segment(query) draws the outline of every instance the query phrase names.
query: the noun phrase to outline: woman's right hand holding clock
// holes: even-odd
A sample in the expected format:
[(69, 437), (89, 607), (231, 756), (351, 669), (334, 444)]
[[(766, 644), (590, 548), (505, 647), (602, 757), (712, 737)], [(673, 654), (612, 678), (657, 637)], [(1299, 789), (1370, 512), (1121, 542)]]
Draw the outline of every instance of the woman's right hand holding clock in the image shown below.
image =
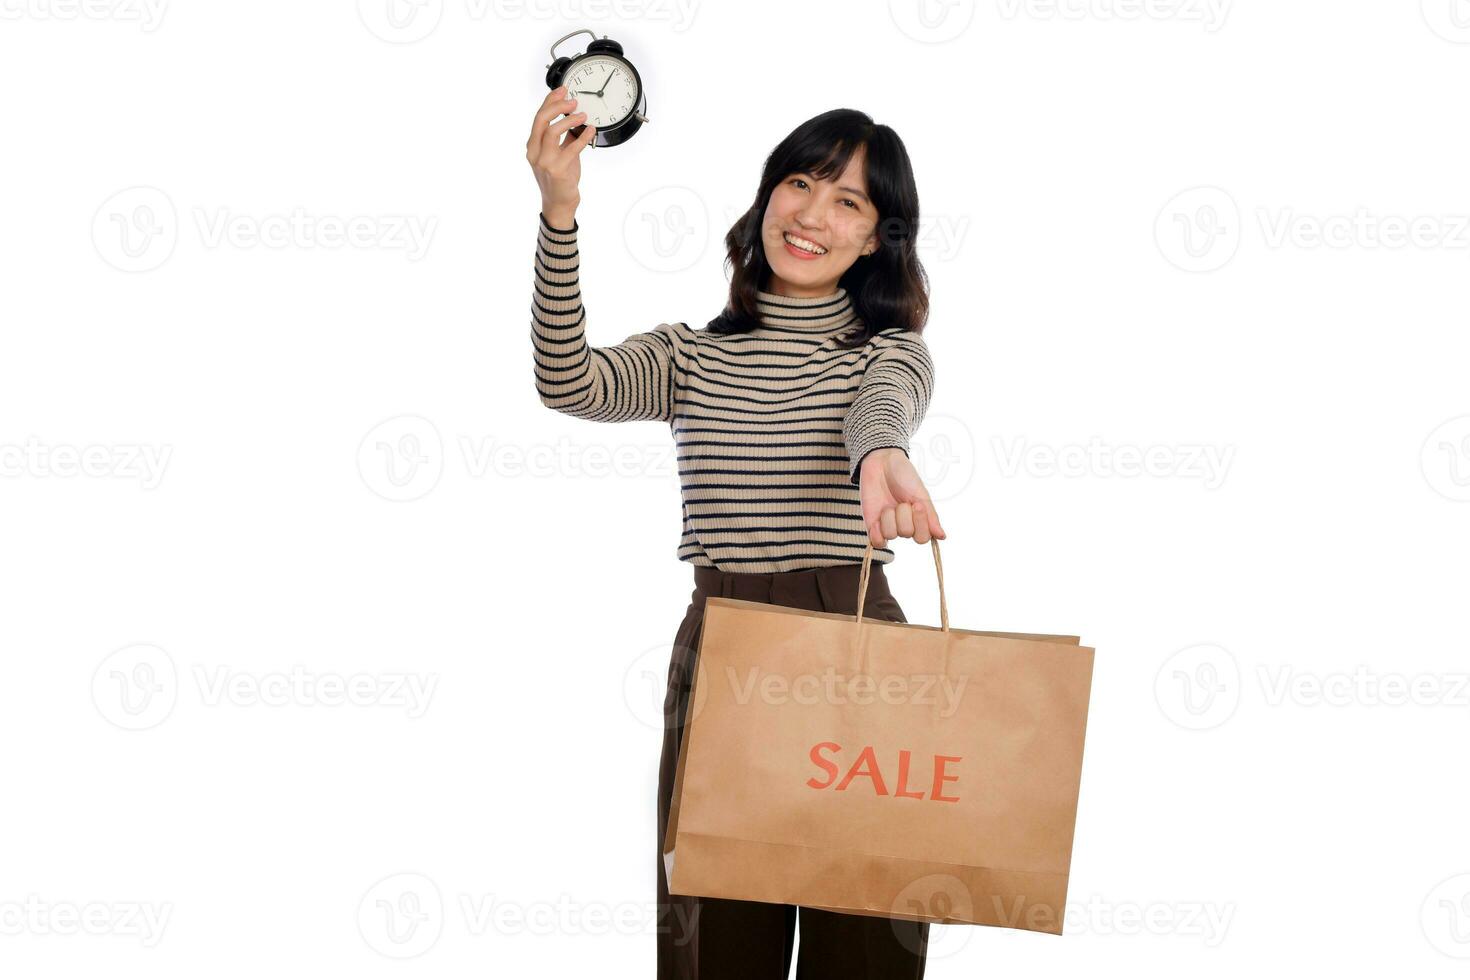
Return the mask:
[(527, 147), (527, 157), (541, 191), (543, 213), (550, 224), (557, 228), (569, 229), (574, 226), (576, 209), (579, 204), (580, 154), (583, 148), (590, 144), (595, 134), (595, 127), (587, 124), (578, 136), (566, 136), (568, 130), (584, 122), (587, 113), (575, 111), (577, 99), (571, 98), (564, 85), (549, 92), (536, 113)]

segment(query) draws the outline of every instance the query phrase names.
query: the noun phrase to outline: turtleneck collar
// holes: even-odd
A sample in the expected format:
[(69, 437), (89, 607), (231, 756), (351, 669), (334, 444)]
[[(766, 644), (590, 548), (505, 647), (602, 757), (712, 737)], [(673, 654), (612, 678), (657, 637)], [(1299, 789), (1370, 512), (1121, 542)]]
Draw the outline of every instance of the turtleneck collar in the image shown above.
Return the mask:
[(792, 297), (761, 291), (757, 292), (757, 311), (761, 322), (764, 326), (786, 330), (797, 330), (817, 333), (834, 332), (856, 322), (856, 317), (851, 300), (845, 288), (839, 286), (835, 292), (824, 296), (806, 298)]

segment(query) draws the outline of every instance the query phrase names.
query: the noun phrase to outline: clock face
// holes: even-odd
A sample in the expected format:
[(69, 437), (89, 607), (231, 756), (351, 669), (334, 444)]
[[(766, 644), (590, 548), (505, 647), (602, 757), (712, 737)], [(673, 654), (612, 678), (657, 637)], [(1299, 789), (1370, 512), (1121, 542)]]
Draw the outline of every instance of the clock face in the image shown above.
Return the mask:
[(591, 55), (578, 61), (565, 79), (569, 95), (579, 100), (575, 110), (587, 113), (587, 123), (599, 129), (604, 129), (619, 123), (628, 117), (637, 104), (639, 84), (627, 63), (618, 58), (607, 55)]

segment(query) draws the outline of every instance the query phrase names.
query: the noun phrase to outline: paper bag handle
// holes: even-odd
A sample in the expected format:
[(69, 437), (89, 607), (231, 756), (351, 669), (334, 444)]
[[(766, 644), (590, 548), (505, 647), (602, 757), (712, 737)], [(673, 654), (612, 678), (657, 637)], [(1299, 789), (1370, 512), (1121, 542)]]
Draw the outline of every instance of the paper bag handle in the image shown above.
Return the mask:
[[(949, 627), (943, 575), (938, 538), (931, 537), (932, 551), (938, 583), (940, 610), (941, 630), (947, 632)], [(857, 610), (854, 621), (861, 626), (863, 611), (870, 574), (871, 560), (874, 548), (870, 539), (865, 550), (858, 589)]]

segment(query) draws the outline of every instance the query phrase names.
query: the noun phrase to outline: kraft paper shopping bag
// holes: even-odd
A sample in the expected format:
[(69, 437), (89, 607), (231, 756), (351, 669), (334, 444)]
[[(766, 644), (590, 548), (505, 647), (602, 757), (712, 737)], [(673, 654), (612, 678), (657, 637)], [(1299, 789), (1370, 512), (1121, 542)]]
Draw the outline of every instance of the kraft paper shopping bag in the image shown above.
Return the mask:
[(932, 542), (940, 595), (940, 627), (873, 619), (861, 615), (873, 549), (865, 554), (855, 616), (721, 597), (708, 598), (663, 851), (672, 893), (785, 903), (901, 919), (990, 925), (1061, 934), (1066, 901), (1094, 653), (1075, 636), (951, 629), (937, 539)]

